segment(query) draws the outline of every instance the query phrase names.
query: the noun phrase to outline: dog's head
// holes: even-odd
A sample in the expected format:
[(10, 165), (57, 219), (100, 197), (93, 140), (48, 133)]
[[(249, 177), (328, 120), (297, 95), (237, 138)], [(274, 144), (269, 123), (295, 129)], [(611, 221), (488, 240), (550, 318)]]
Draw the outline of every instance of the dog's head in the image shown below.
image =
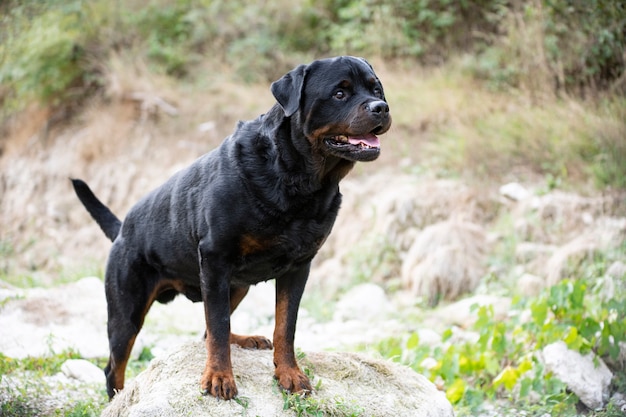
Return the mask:
[(303, 133), (311, 143), (315, 150), (351, 161), (372, 161), (380, 155), (380, 142), (377, 136), (389, 130), (391, 123), (391, 118), (382, 85), (369, 63), (361, 58), (343, 56), (315, 61), (308, 65), (299, 66), (272, 84), (271, 90), (288, 118), (298, 113)]

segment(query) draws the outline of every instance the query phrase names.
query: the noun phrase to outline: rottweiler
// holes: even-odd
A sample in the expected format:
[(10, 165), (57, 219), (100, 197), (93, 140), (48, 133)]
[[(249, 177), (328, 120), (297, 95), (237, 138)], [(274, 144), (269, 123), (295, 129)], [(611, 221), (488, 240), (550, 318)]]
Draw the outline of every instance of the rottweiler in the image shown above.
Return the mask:
[[(271, 91), (277, 102), (268, 112), (251, 121), (239, 122), (234, 132), (218, 147), (176, 174), (133, 206), (122, 223), (98, 198), (82, 180), (72, 179), (73, 187), (83, 205), (113, 243), (106, 266), (105, 287), (108, 310), (108, 335), (110, 354), (105, 370), (107, 391), (110, 399), (124, 386), (125, 370), (134, 341), (153, 302), (167, 303), (181, 293), (194, 302), (203, 302), (206, 322), (205, 338), (207, 359), (200, 383), (202, 392), (228, 400), (238, 395), (230, 355), (230, 343), (247, 348), (274, 349), (275, 378), (284, 391), (308, 393), (312, 390), (310, 381), (297, 364), (294, 352), (294, 338), (298, 310), (312, 260), (330, 233), (341, 204), (340, 181), (358, 161), (374, 161), (380, 154), (379, 135), (389, 131), (391, 118), (382, 85), (370, 64), (362, 58), (343, 56), (318, 60), (297, 67), (272, 84)], [(272, 341), (262, 336), (244, 336), (231, 333), (230, 316), (247, 293), (251, 285), (271, 279), (276, 281), (275, 327)]]

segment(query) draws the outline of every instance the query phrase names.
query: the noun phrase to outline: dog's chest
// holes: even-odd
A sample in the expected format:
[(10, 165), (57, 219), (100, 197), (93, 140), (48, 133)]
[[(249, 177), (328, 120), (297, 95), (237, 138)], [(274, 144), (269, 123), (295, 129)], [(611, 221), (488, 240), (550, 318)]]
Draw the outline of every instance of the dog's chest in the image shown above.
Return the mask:
[(267, 226), (264, 230), (246, 233), (241, 236), (239, 242), (239, 260), (235, 279), (243, 281), (248, 284), (264, 280), (276, 278), (298, 267), (311, 261), (323, 244), (330, 233), (338, 211), (339, 199), (335, 204), (325, 207), (326, 211), (307, 209), (288, 219), (283, 219)]

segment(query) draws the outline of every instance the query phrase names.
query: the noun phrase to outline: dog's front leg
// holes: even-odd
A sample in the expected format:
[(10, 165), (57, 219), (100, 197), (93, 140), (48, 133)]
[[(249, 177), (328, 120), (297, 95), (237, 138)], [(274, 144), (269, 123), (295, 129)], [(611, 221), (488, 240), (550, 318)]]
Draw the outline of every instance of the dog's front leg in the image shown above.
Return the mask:
[(275, 377), (282, 388), (290, 392), (299, 392), (310, 393), (312, 389), (309, 379), (300, 369), (296, 361), (294, 349), (294, 340), (298, 310), (309, 272), (310, 264), (309, 262), (294, 273), (276, 279), (276, 321), (274, 333), (274, 353)]
[(232, 369), (229, 340), (230, 336), (230, 281), (231, 269), (230, 264), (213, 252), (200, 250), (200, 283), (205, 312), (206, 326), (206, 340), (207, 358), (205, 368), (201, 380), (201, 388), (203, 393), (227, 400), (231, 399), (237, 395), (237, 389)]

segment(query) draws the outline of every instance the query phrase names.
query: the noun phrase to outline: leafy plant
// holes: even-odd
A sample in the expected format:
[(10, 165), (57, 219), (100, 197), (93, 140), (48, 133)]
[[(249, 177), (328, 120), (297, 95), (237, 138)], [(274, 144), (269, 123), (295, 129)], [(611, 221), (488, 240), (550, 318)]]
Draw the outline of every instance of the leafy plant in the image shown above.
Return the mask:
[(626, 65), (622, 52), (626, 45), (626, 23), (624, 5), (610, 0), (575, 2), (565, 0), (512, 3), (501, 0), (483, 0), (476, 2), (391, 0), (298, 1), (295, 5), (278, 0), (257, 4), (235, 1), (163, 1), (110, 3), (105, 1), (55, 0), (44, 3), (10, 0), (0, 5), (0, 86), (0, 98), (11, 110), (20, 109), (33, 100), (56, 104), (75, 101), (102, 88), (104, 83), (102, 71), (110, 52), (129, 48), (140, 58), (145, 57), (155, 70), (177, 77), (189, 75), (196, 62), (214, 56), (216, 62), (228, 62), (246, 79), (273, 78), (296, 63), (315, 55), (350, 54), (407, 59), (439, 64), (463, 52), (475, 57), (468, 66), (475, 75), (500, 86), (531, 85), (539, 93), (541, 89), (574, 92), (579, 88), (624, 90), (623, 72)]
[[(505, 321), (495, 319), (493, 306), (475, 306), (476, 321), (472, 328), (477, 334), (477, 339), (469, 341), (459, 340), (452, 328), (444, 332), (441, 345), (433, 348), (420, 345), (417, 332), (400, 339), (394, 338), (383, 341), (376, 347), (385, 356), (410, 365), (415, 369), (443, 387), (449, 400), (455, 405), (460, 414), (477, 412), (486, 400), (505, 399), (512, 405), (523, 405), (557, 415), (570, 415), (575, 412), (576, 396), (568, 391), (565, 385), (544, 369), (542, 364), (533, 353), (556, 341), (564, 341), (569, 348), (586, 354), (592, 350), (600, 355), (616, 356), (619, 352), (618, 343), (626, 341), (626, 307), (622, 295), (603, 301), (598, 295), (598, 290), (592, 290), (584, 280), (565, 280), (548, 289), (537, 298), (529, 300), (517, 300), (512, 309), (510, 319)], [(531, 392), (539, 399), (538, 404), (532, 405), (524, 403)], [(530, 318), (524, 321), (525, 311), (529, 311)]]
[(9, 108), (18, 110), (26, 104), (33, 101), (39, 101), (56, 106), (79, 99), (87, 90), (99, 82), (96, 68), (92, 66), (86, 48), (92, 33), (87, 22), (88, 18), (78, 2), (62, 3), (53, 2), (47, 8), (28, 4), (14, 4), (0, 22), (0, 26), (6, 31), (6, 35), (0, 44), (0, 84), (5, 86), (5, 101)]

